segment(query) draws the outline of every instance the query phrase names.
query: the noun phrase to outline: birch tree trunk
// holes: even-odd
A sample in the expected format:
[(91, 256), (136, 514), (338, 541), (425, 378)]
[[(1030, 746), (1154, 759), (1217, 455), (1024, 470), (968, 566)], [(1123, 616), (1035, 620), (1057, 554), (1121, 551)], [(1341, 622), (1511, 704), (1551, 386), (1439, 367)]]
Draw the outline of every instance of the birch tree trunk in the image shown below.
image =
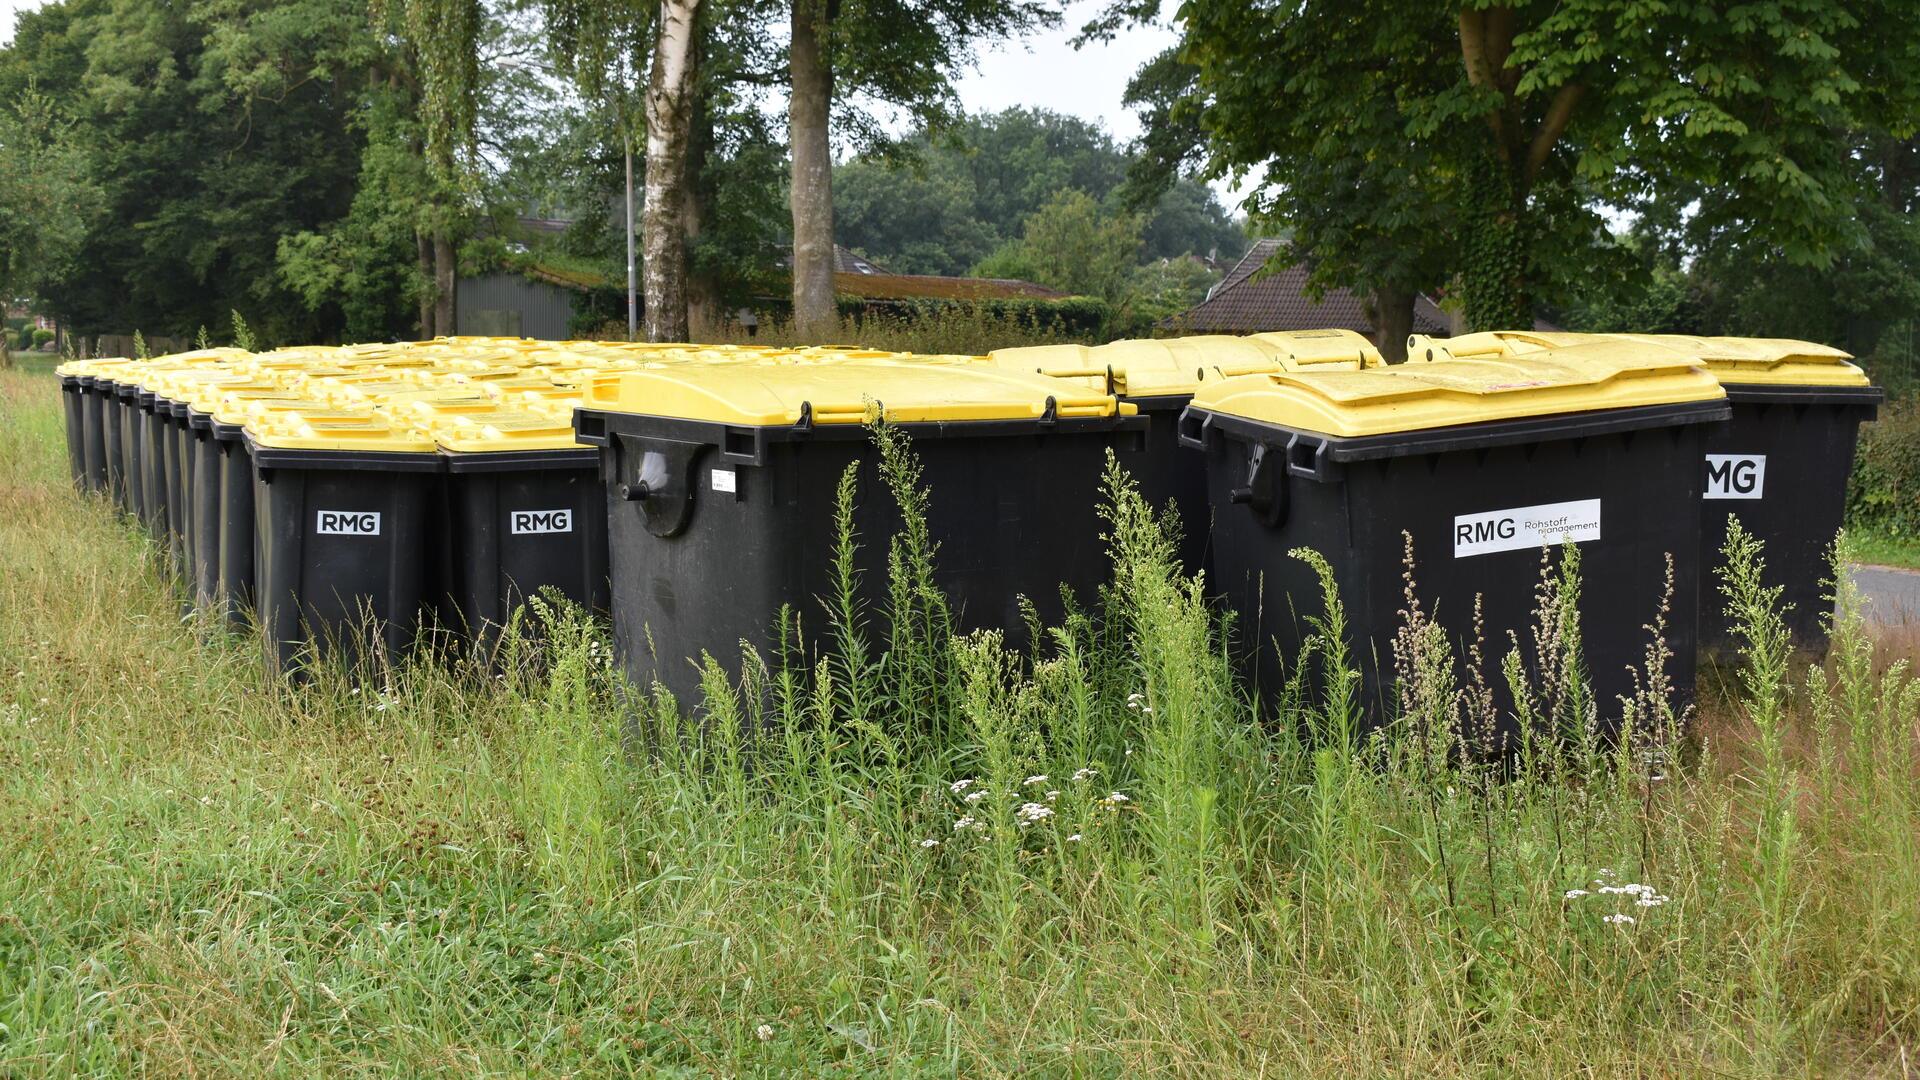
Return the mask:
[(833, 220), (829, 121), (832, 87), (822, 36), (825, 11), (820, 0), (793, 0), (791, 35), (790, 140), (792, 167), (791, 206), (793, 229), (793, 319), (801, 341), (819, 343), (833, 338), (838, 330), (833, 289)]
[(696, 61), (696, 22), (699, 0), (661, 0), (659, 25), (646, 99), (647, 127), (643, 216), (643, 317), (648, 341), (685, 341), (688, 337), (686, 208), (688, 204), (688, 147), (691, 128)]

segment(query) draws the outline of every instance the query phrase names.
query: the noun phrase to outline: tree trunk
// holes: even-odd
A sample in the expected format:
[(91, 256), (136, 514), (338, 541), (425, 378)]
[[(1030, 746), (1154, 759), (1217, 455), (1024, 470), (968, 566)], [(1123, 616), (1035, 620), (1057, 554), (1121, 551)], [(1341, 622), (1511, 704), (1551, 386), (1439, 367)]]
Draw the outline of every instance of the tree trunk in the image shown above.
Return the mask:
[[(709, 187), (701, 181), (706, 174), (706, 163), (714, 144), (713, 120), (704, 95), (695, 95), (688, 156), (683, 229), (689, 253), (695, 249), (703, 228)], [(702, 272), (691, 264), (690, 256), (687, 293), (689, 331), (694, 335), (712, 331), (719, 326), (719, 286), (712, 272)]]
[(435, 280), (433, 248), (431, 238), (424, 231), (416, 231), (417, 257), (417, 266), (422, 284), (418, 305), (419, 315), (419, 333), (422, 341), (436, 337), (434, 300)]
[(1399, 364), (1407, 359), (1407, 339), (1412, 330), (1415, 294), (1412, 290), (1381, 286), (1373, 291), (1370, 302), (1372, 318), (1375, 328), (1374, 343), (1388, 364)]
[(686, 258), (687, 155), (692, 116), (696, 61), (696, 21), (699, 0), (661, 0), (659, 25), (646, 99), (647, 127), (643, 216), (643, 315), (648, 341), (685, 341), (689, 336), (687, 323)]
[(793, 0), (791, 35), (790, 141), (792, 165), (791, 204), (793, 227), (793, 317), (796, 331), (803, 342), (824, 342), (836, 336), (838, 328), (833, 289), (833, 223), (829, 119), (832, 93), (830, 72), (821, 35), (825, 16), (819, 0)]
[(441, 335), (451, 335), (457, 332), (456, 289), (456, 257), (453, 243), (449, 234), (443, 230), (436, 233), (433, 239), (433, 251), (435, 294), (435, 308), (434, 315), (437, 333)]

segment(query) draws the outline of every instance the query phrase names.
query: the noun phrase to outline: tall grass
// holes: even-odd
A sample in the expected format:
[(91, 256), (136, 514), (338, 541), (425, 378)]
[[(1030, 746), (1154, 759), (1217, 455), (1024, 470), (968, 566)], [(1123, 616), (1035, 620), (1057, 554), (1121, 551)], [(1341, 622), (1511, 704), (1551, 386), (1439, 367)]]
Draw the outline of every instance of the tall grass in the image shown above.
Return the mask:
[[(1125, 1075), (1818, 1073), (1904, 1075), (1920, 1031), (1920, 754), (1916, 681), (1880, 648), (1844, 576), (1828, 666), (1787, 672), (1768, 643), (1769, 579), (1757, 552), (1737, 545), (1727, 581), (1750, 635), (1746, 674), (1708, 691), (1684, 742), (1638, 724), (1618, 747), (1586, 735), (1599, 710), (1578, 687), (1576, 563), (1546, 552), (1537, 623), (1450, 641), (1427, 621), (1410, 565), (1406, 624), (1394, 644), (1403, 710), (1383, 725), (1366, 726), (1355, 702), (1357, 639), (1331, 588), (1300, 678), (1259, 703), (1232, 676), (1233, 628), (1174, 567), (1168, 525), (1116, 470), (1106, 478), (1111, 588), (1016, 650), (998, 633), (963, 633), (932, 585), (941, 551), (915, 524), (912, 447), (883, 432), (883, 484), (842, 484), (834, 593), (782, 614), (778, 649), (707, 658), (699, 712), (622, 689), (598, 627), (574, 613), (547, 611), (540, 643), (508, 641), (506, 664), (403, 663), (371, 682), (329, 670), (296, 691), (268, 681), (247, 643), (183, 620), (151, 546), (104, 505), (68, 491), (51, 379), (9, 374), (0, 390), (0, 1074), (541, 1073)], [(1498, 769), (1471, 753), (1493, 679), (1516, 686), (1538, 729), (1521, 766)], [(852, 507), (869, 498), (904, 502), (911, 524), (898, 536), (855, 535)], [(860, 605), (860, 550), (888, 553), (880, 610)]]

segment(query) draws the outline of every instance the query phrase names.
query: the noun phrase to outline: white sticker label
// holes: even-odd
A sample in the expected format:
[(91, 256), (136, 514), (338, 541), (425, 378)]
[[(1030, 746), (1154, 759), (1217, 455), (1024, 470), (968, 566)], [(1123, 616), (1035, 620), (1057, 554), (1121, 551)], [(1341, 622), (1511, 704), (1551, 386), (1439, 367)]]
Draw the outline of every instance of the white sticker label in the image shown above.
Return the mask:
[(731, 493), (736, 492), (736, 476), (732, 469), (711, 469), (711, 486), (713, 491)]
[(317, 512), (317, 533), (327, 535), (376, 536), (380, 534), (381, 513), (377, 512), (359, 512), (323, 510)]
[(1702, 497), (1709, 500), (1732, 499), (1757, 500), (1763, 498), (1766, 457), (1762, 455), (1741, 455), (1707, 454), (1706, 459), (1706, 479)]
[(510, 532), (515, 535), (569, 533), (573, 530), (570, 508), (550, 510), (523, 510), (510, 512)]
[(1544, 546), (1556, 546), (1568, 540), (1579, 543), (1600, 539), (1601, 533), (1601, 500), (1594, 499), (1540, 505), (1458, 516), (1454, 520), (1455, 558), (1524, 549), (1538, 550)]

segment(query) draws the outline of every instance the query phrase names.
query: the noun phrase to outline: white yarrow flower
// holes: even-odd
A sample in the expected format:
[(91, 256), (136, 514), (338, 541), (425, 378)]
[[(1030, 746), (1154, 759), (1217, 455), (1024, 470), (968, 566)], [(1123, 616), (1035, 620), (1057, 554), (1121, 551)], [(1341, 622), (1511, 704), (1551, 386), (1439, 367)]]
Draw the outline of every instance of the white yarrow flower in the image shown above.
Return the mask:
[(1049, 778), (1046, 774), (1036, 774), (1026, 778), (1024, 782), (1024, 786), (1032, 786), (1046, 783)]
[(958, 780), (950, 784), (950, 792), (955, 795), (960, 795), (976, 782), (972, 778)]
[(1576, 899), (1590, 895), (1588, 890), (1576, 888), (1567, 890), (1563, 896), (1567, 899)]
[(1068, 842), (1081, 842), (1083, 838), (1080, 833), (1073, 833), (1066, 838)]
[(982, 791), (975, 791), (965, 795), (964, 802), (970, 805), (976, 804), (985, 797), (986, 793), (983, 789)]
[(1630, 925), (1636, 922), (1633, 916), (1622, 913), (1617, 913), (1604, 916), (1603, 921), (1610, 924), (1619, 925)]
[(956, 821), (953, 827), (955, 832), (962, 831), (971, 827), (975, 824), (975, 819), (971, 815), (961, 817)]
[(940, 846), (941, 841), (934, 838), (927, 838), (920, 841), (919, 846), (924, 849), (930, 849)]
[(1130, 802), (1130, 798), (1122, 792), (1114, 791), (1109, 794), (1104, 801), (1111, 805), (1116, 805)]

